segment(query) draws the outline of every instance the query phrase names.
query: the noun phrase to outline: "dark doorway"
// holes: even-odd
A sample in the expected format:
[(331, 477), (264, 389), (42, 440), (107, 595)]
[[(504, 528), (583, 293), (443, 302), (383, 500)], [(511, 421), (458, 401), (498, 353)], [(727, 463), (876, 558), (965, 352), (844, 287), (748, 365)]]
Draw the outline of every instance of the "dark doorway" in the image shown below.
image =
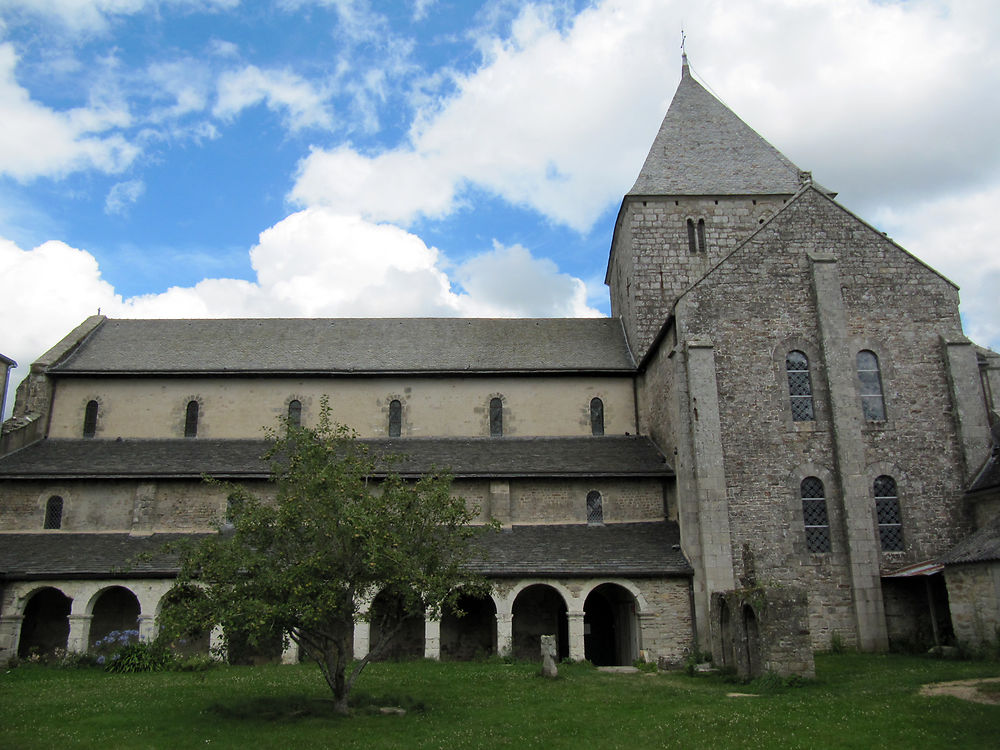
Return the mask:
[(526, 588), (519, 593), (513, 604), (512, 634), (513, 638), (513, 655), (515, 659), (536, 661), (540, 659), (540, 636), (555, 634), (557, 638), (557, 652), (559, 659), (568, 658), (568, 639), (567, 608), (564, 600), (557, 590), (550, 586), (542, 584), (536, 584)]
[(745, 637), (744, 646), (748, 678), (752, 680), (761, 675), (761, 651), (758, 621), (753, 609), (746, 604), (743, 609), (744, 633)]
[(423, 658), (425, 647), (425, 627), (423, 613), (412, 612), (412, 607), (407, 608), (405, 598), (399, 594), (385, 589), (375, 598), (371, 608), (370, 645), (373, 650), (382, 638), (383, 634), (391, 630), (402, 620), (401, 627), (376, 660), (383, 661), (394, 661)]
[(138, 636), (140, 606), (136, 596), (130, 591), (124, 587), (116, 586), (105, 590), (100, 594), (93, 607), (89, 639), (89, 646), (104, 638), (113, 631), (136, 631), (135, 640)]
[(460, 618), (451, 611), (446, 611), (442, 616), (440, 633), (441, 659), (466, 661), (489, 656), (496, 653), (497, 628), (496, 623), (496, 607), (491, 597), (474, 597), (462, 595), (458, 600), (457, 607), (465, 614)]
[(633, 664), (638, 655), (635, 599), (630, 592), (620, 586), (608, 583), (600, 585), (589, 594), (584, 605), (584, 635), (585, 657), (596, 666), (620, 666)]
[(69, 635), (69, 617), (71, 606), (71, 599), (55, 588), (46, 587), (33, 594), (25, 609), (21, 630), (18, 652), (19, 657), (26, 658), (35, 653), (42, 655), (52, 653), (57, 649), (66, 649)]

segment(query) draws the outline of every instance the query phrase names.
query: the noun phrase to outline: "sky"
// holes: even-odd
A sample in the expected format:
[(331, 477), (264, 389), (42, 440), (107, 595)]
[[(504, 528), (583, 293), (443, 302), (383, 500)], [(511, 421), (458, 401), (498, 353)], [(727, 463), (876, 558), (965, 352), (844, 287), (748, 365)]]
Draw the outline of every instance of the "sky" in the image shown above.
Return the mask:
[(642, 164), (679, 80), (681, 31), (695, 77), (816, 181), (839, 193), (839, 201), (960, 286), (965, 333), (978, 343), (999, 349), (1000, 242), (994, 230), (1000, 197), (1000, 7), (994, 0), (493, 0), (272, 0), (0, 0), (0, 277), (3, 281), (0, 352), (19, 361), (11, 382), (22, 379), (29, 363), (96, 311), (113, 317), (590, 316), (611, 314), (604, 275), (615, 215)]

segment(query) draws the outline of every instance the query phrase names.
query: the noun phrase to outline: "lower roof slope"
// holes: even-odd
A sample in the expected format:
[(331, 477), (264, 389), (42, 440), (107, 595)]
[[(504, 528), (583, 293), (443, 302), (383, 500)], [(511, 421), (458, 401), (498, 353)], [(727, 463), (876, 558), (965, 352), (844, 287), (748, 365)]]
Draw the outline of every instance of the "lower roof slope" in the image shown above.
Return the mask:
[[(626, 575), (633, 577), (691, 575), (692, 571), (679, 546), (679, 528), (675, 522), (609, 524), (605, 526), (571, 525), (516, 526), (509, 530), (487, 534), (481, 541), (483, 555), (470, 566), (478, 572), (495, 577), (535, 575), (599, 576)], [(165, 544), (187, 538), (197, 541), (211, 535), (155, 534), (148, 536), (132, 536), (127, 533), (80, 533), (48, 532), (0, 534), (0, 580), (52, 580), (59, 579), (172, 577), (178, 570), (178, 554), (162, 550)]]
[[(393, 456), (392, 468), (401, 476), (415, 476), (437, 469), (461, 477), (612, 477), (673, 476), (673, 471), (655, 444), (643, 436), (606, 436), (594, 437), (480, 438), (416, 438), (360, 440), (376, 456)], [(46, 439), (0, 458), (0, 479), (172, 478), (194, 480), (206, 475), (227, 479), (267, 479), (270, 465), (261, 458), (270, 444), (263, 440), (219, 440), (192, 438), (153, 440)]]

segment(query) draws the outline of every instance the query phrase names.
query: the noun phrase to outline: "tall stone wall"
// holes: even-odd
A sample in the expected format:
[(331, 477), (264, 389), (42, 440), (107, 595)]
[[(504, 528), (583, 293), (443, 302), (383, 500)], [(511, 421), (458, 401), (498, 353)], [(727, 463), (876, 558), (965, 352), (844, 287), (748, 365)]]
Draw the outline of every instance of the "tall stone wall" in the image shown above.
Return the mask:
[[(681, 299), (676, 311), (679, 340), (710, 340), (714, 354), (732, 548), (738, 571), (744, 544), (753, 550), (762, 580), (802, 586), (810, 592), (810, 620), (818, 647), (836, 630), (849, 641), (858, 635), (847, 614), (857, 603), (857, 540), (863, 537), (877, 551), (873, 566), (884, 571), (941, 554), (969, 530), (961, 502), (962, 448), (957, 435), (941, 338), (960, 333), (956, 289), (938, 275), (816, 191), (807, 191)], [(882, 473), (894, 477), (898, 485), (905, 551), (879, 553), (872, 483)], [(799, 482), (808, 475), (823, 480), (833, 549), (827, 553), (807, 552)], [(868, 424), (861, 419), (853, 355), (866, 348), (879, 354), (888, 420)], [(815, 421), (795, 422), (790, 411), (784, 357), (790, 350), (802, 350), (809, 358), (816, 413)], [(817, 303), (812, 253), (836, 263), (845, 330), (824, 332)], [(840, 382), (844, 409), (857, 409), (854, 419), (837, 426), (830, 389), (831, 382)], [(831, 362), (830, 336), (840, 337), (846, 354)], [(684, 487), (683, 464), (678, 463), (678, 489)], [(846, 445), (854, 453), (849, 465), (844, 464)], [(877, 587), (877, 568), (866, 573)], [(688, 420), (699, 419), (691, 407)]]

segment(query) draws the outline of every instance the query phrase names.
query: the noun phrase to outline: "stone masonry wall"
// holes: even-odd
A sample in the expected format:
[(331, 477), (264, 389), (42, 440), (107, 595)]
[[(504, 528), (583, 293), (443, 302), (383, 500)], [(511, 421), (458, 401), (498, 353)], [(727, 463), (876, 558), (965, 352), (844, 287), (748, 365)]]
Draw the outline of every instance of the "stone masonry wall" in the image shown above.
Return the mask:
[[(725, 197), (693, 197), (626, 197), (615, 234), (608, 278), (611, 294), (612, 316), (621, 316), (625, 323), (629, 343), (637, 360), (644, 355), (657, 332), (669, 314), (676, 298), (784, 205), (789, 196)], [(690, 252), (687, 221), (690, 217), (696, 225), (700, 218), (705, 220), (706, 249), (702, 252)]]
[[(722, 425), (722, 435), (734, 559), (739, 562), (744, 544), (753, 551), (761, 580), (797, 584), (810, 591), (810, 617), (814, 640), (819, 647), (835, 629), (849, 643), (851, 599), (839, 477), (835, 473), (829, 407), (807, 252), (831, 253), (836, 256), (853, 352), (868, 348), (880, 355), (888, 421), (864, 429), (864, 453), (869, 486), (877, 475), (888, 474), (897, 479), (906, 551), (883, 554), (883, 570), (940, 555), (969, 530), (961, 505), (961, 460), (939, 336), (960, 333), (956, 289), (932, 271), (817, 192), (808, 191), (685, 296), (678, 308), (679, 339), (707, 338), (714, 346)], [(833, 551), (816, 555), (806, 551), (799, 486), (805, 476), (818, 476), (825, 485)], [(814, 422), (793, 422), (790, 414), (784, 356), (795, 348), (809, 356), (817, 416)], [(682, 486), (682, 467), (678, 468), (678, 487)], [(875, 524), (873, 496), (871, 522)]]
[(977, 646), (987, 643), (996, 643), (1000, 636), (997, 630), (997, 624), (1000, 620), (1000, 561), (991, 561), (983, 563), (947, 566), (945, 570), (952, 624), (956, 640), (967, 645)]

